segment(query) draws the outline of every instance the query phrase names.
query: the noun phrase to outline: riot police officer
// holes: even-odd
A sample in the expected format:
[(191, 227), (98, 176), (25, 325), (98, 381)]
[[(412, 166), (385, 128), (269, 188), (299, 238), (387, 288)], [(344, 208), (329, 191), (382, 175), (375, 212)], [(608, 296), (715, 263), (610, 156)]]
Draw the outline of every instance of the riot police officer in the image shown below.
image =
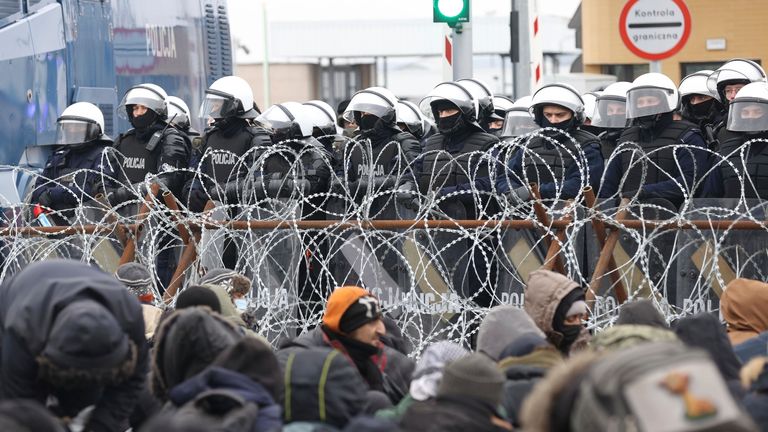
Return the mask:
[(762, 67), (755, 62), (750, 60), (736, 58), (725, 63), (708, 77), (707, 84), (709, 91), (718, 95), (720, 100), (725, 108), (736, 95), (741, 88), (752, 82), (766, 82), (766, 74)]
[(162, 88), (154, 84), (140, 84), (129, 89), (125, 94), (118, 110), (120, 116), (127, 117), (133, 128), (118, 136), (113, 147), (118, 151), (121, 161), (120, 180), (127, 183), (111, 194), (110, 201), (115, 205), (143, 195), (137, 186), (143, 185), (147, 174), (157, 175), (155, 180), (179, 198), (185, 179), (185, 173), (178, 170), (188, 167), (190, 148), (178, 130), (167, 124), (167, 94)]
[(707, 183), (706, 196), (717, 198), (756, 198), (765, 199), (768, 195), (768, 123), (768, 82), (755, 82), (742, 87), (729, 104), (728, 122), (726, 126), (725, 138), (719, 150), (720, 157)]
[(201, 106), (200, 117), (211, 122), (211, 127), (205, 134), (202, 141), (200, 162), (191, 168), (200, 170), (185, 188), (185, 199), (188, 195), (190, 208), (194, 211), (201, 211), (208, 200), (230, 203), (241, 203), (241, 195), (255, 156), (255, 148), (272, 144), (269, 135), (262, 128), (251, 126), (249, 120), (259, 116), (254, 107), (252, 90), (246, 81), (237, 76), (226, 76), (215, 81), (206, 92), (205, 99)]
[(721, 123), (723, 115), (723, 106), (717, 93), (710, 90), (707, 85), (707, 80), (713, 71), (707, 70), (702, 70), (689, 75), (682, 80), (678, 89), (681, 97), (681, 104), (680, 113), (683, 119), (697, 125), (701, 131), (707, 142), (709, 148), (714, 149), (718, 147), (715, 128)]
[(394, 190), (408, 190), (413, 188), (413, 164), (420, 152), (419, 142), (411, 133), (402, 131), (396, 125), (396, 116), (397, 98), (388, 89), (380, 87), (369, 87), (354, 94), (343, 115), (346, 121), (353, 122), (358, 126), (359, 134), (355, 140), (347, 142), (343, 154), (342, 166), (338, 174), (347, 189), (358, 202), (369, 190), (375, 192)]
[(597, 99), (602, 92), (600, 91), (593, 91), (582, 94), (581, 96), (584, 103), (584, 108), (585, 118), (581, 128), (597, 136), (604, 131), (602, 130), (603, 129), (593, 124), (593, 118)]
[(498, 137), (501, 137), (507, 112), (514, 107), (514, 101), (508, 97), (502, 96), (494, 96), (492, 100), (494, 108), (494, 112), (489, 123), (488, 132)]
[[(603, 168), (603, 160), (600, 150), (598, 137), (581, 128), (585, 119), (584, 104), (580, 95), (574, 88), (566, 84), (550, 84), (539, 88), (532, 97), (530, 111), (537, 125), (545, 129), (533, 135), (524, 143), (522, 148), (513, 155), (496, 183), (496, 187), (499, 192), (505, 194), (515, 203), (524, 202), (531, 198), (529, 183), (538, 183), (542, 199), (570, 199), (576, 197), (584, 186), (590, 185), (597, 187)], [(586, 170), (588, 177), (583, 177)]]
[(423, 114), (415, 104), (406, 100), (398, 100), (397, 105), (397, 125), (400, 130), (411, 133), (419, 141), (422, 148), (427, 138), (436, 132), (434, 125)]
[(494, 96), (489, 87), (480, 80), (472, 78), (467, 78), (456, 81), (471, 93), (473, 97), (478, 103), (478, 107), (477, 122), (485, 132), (490, 132), (490, 126), (491, 122), (499, 119), (494, 116), (495, 112), (494, 101)]
[(603, 92), (597, 97), (592, 121), (592, 125), (601, 128), (602, 132), (598, 136), (601, 142), (601, 152), (605, 161), (608, 161), (617, 145), (617, 141), (626, 126), (626, 94), (631, 86), (631, 82), (620, 81), (611, 84), (605, 88)]
[[(125, 94), (118, 110), (119, 115), (127, 117), (133, 128), (120, 135), (114, 143), (114, 147), (120, 159), (120, 172), (116, 173), (122, 185), (109, 195), (109, 200), (112, 205), (118, 205), (132, 199), (139, 199), (145, 195), (147, 174), (154, 175), (153, 181), (179, 198), (187, 176), (184, 170), (188, 167), (190, 156), (190, 149), (187, 142), (178, 130), (167, 123), (167, 94), (162, 88), (154, 84), (140, 84), (129, 89)], [(174, 271), (175, 252), (172, 246), (176, 241), (173, 235), (165, 234), (160, 239), (159, 252), (157, 256), (157, 275), (162, 286), (168, 286)]]
[(324, 145), (313, 136), (314, 125), (307, 106), (296, 102), (287, 102), (271, 106), (256, 118), (256, 123), (262, 126), (271, 136), (271, 145), (260, 147), (257, 151), (256, 181), (253, 188), (257, 198), (268, 197), (276, 198), (301, 197), (327, 191), (331, 173), (331, 155)]
[(181, 132), (183, 137), (185, 137), (191, 146), (194, 139), (201, 136), (200, 132), (191, 127), (191, 114), (187, 104), (180, 98), (175, 96), (174, 96), (168, 96), (167, 101), (169, 124)]
[(113, 174), (105, 152), (112, 144), (112, 140), (104, 134), (104, 116), (96, 105), (86, 102), (77, 102), (66, 108), (58, 119), (55, 142), (56, 147), (47, 161), (41, 176), (37, 178), (31, 197), (31, 202), (57, 212), (53, 217), (53, 222), (58, 225), (68, 225), (66, 218), (73, 215), (72, 210), (85, 201), (93, 199), (99, 194), (104, 192), (101, 186), (109, 183)]
[(336, 145), (339, 141), (342, 130), (336, 123), (336, 117), (335, 112), (329, 104), (321, 100), (311, 100), (302, 104), (306, 107), (305, 111), (310, 118), (313, 126), (313, 131), (312, 136), (322, 143), (326, 150), (332, 153), (337, 153)]
[(671, 79), (661, 73), (647, 73), (634, 80), (627, 93), (626, 114), (631, 123), (620, 136), (618, 146), (606, 170), (599, 196), (605, 198), (620, 196), (645, 201), (653, 200), (665, 206), (678, 208), (686, 196), (692, 197), (708, 169), (708, 157), (705, 151), (696, 151), (696, 147), (703, 149), (707, 147), (697, 126), (686, 121), (674, 121), (673, 112), (679, 107), (679, 92)]

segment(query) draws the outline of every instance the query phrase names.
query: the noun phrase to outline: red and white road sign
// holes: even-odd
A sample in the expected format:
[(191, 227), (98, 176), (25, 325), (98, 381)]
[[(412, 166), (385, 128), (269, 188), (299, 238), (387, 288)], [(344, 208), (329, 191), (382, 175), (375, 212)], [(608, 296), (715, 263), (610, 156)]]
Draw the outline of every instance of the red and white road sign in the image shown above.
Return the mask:
[(685, 44), (691, 32), (691, 15), (683, 0), (629, 0), (624, 7), (620, 15), (619, 30), (624, 43), (635, 55), (648, 60), (661, 60), (676, 54)]

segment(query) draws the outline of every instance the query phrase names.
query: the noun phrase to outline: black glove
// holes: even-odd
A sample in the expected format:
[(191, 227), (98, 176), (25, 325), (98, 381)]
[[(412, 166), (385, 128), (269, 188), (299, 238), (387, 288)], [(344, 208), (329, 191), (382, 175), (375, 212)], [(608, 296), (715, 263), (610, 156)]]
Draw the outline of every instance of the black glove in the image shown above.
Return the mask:
[(205, 206), (210, 198), (206, 191), (201, 188), (192, 188), (189, 193), (188, 201), (188, 205), (189, 209), (195, 212), (201, 212), (204, 210)]
[(109, 202), (111, 206), (115, 207), (120, 205), (128, 201), (136, 199), (136, 195), (135, 191), (131, 188), (123, 186), (118, 188), (107, 196)]

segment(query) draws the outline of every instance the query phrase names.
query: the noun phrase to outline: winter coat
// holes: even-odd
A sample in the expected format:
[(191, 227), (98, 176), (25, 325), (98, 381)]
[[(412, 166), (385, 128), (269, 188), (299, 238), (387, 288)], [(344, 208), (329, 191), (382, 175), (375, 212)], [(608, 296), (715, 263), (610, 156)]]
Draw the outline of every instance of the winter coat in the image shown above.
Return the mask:
[(598, 351), (610, 350), (613, 351), (625, 349), (642, 343), (672, 341), (679, 341), (678, 337), (670, 330), (648, 325), (643, 325), (621, 324), (604, 330), (593, 337), (590, 342), (590, 346), (593, 350)]
[(720, 303), (722, 315), (727, 325), (728, 336), (734, 346), (756, 336), (762, 332), (768, 330), (768, 284), (760, 281), (738, 278), (730, 282), (721, 296)]
[(513, 427), (520, 427), (520, 412), (524, 401), (531, 392), (533, 388), (546, 374), (550, 368), (563, 363), (563, 359), (560, 353), (553, 348), (540, 348), (527, 355), (518, 357), (509, 357), (500, 361), (499, 366), (504, 372), (506, 381), (504, 385), (502, 404), (507, 417)]
[(55, 396), (56, 389), (52, 389), (38, 380), (38, 365), (36, 358), (45, 348), (49, 334), (47, 329), (51, 329), (59, 311), (69, 304), (82, 299), (90, 299), (99, 303), (112, 313), (117, 322), (137, 349), (136, 365), (131, 376), (121, 383), (107, 387), (83, 389), (79, 392), (69, 392), (68, 402), (76, 406), (70, 407), (78, 410), (95, 403), (89, 426), (93, 431), (114, 431), (126, 424), (145, 382), (148, 362), (148, 353), (141, 307), (136, 297), (113, 277), (84, 263), (62, 260), (52, 260), (32, 264), (19, 274), (6, 279), (0, 289), (0, 387), (0, 399), (34, 399), (44, 404), (52, 392)]
[(248, 403), (256, 405), (259, 409), (254, 415), (253, 422), (248, 432), (264, 432), (279, 431), (282, 425), (282, 410), (264, 386), (241, 373), (217, 366), (212, 366), (195, 376), (174, 387), (169, 394), (170, 401), (177, 407), (182, 407), (207, 391), (226, 391), (241, 398)]
[(676, 323), (674, 330), (678, 337), (687, 345), (704, 349), (709, 353), (736, 400), (741, 400), (744, 394), (740, 384), (739, 373), (742, 365), (734, 352), (725, 330), (715, 315), (703, 313), (698, 315), (682, 318)]
[[(410, 406), (403, 417), (400, 423), (401, 428), (407, 432), (462, 432), (466, 431), (481, 432), (496, 432), (512, 430), (508, 423), (502, 427), (506, 422), (501, 419), (494, 408), (470, 398), (446, 397), (442, 396), (431, 400), (417, 402)], [(496, 423), (491, 419), (495, 417)]]
[[(415, 365), (413, 361), (398, 351), (380, 343), (380, 354), (371, 357), (371, 360), (381, 374), (381, 380), (384, 387), (384, 391), (393, 403), (397, 403), (408, 393), (408, 388)], [(297, 338), (282, 345), (278, 354), (278, 358), (285, 358), (289, 352), (299, 349), (306, 349), (312, 347), (331, 347), (339, 350), (348, 358), (351, 363), (355, 364), (349, 355), (344, 345), (337, 340), (333, 340), (323, 331), (322, 325), (312, 330), (303, 334)], [(366, 371), (361, 371), (361, 375), (365, 378)]]
[(243, 332), (226, 319), (205, 307), (193, 307), (175, 311), (163, 321), (156, 334), (152, 364), (151, 384), (153, 393), (162, 400), (166, 400), (168, 391), (177, 385), (196, 375), (205, 369), (226, 349), (234, 345), (245, 336)]
[(745, 364), (754, 357), (763, 356), (768, 356), (768, 332), (764, 332), (759, 335), (733, 347), (735, 353), (744, 365)]
[(533, 333), (545, 337), (543, 333), (525, 311), (517, 307), (510, 305), (503, 305), (492, 308), (482, 321), (479, 328), (477, 340), (477, 351), (485, 354), (495, 361), (500, 360), (499, 357), (503, 350), (518, 337), (524, 334)]
[[(571, 291), (583, 289), (578, 283), (560, 274), (544, 270), (538, 270), (531, 273), (525, 289), (525, 296), (524, 309), (533, 320), (536, 325), (543, 331), (550, 343), (558, 347), (563, 335), (553, 329), (553, 322), (555, 313), (559, 304)], [(583, 328), (578, 338), (569, 349), (571, 353), (585, 349), (589, 339), (589, 334), (586, 328)]]
[(572, 357), (568, 361), (549, 370), (545, 377), (533, 389), (523, 403), (520, 415), (520, 421), (525, 432), (570, 432), (570, 418), (581, 381), (586, 375), (590, 366), (600, 358), (601, 354), (589, 352), (582, 352)]
[(749, 393), (744, 398), (742, 402), (745, 409), (752, 417), (755, 422), (759, 425), (761, 431), (768, 431), (768, 368), (764, 367), (762, 371), (755, 382), (754, 381)]

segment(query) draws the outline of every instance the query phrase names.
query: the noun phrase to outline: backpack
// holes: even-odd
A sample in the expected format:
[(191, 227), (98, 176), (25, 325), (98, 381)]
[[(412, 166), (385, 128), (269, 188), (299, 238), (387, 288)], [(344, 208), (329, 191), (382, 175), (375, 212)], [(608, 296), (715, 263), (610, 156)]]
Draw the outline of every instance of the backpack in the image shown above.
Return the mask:
[(578, 395), (571, 414), (571, 429), (575, 432), (612, 431), (675, 432), (698, 431), (752, 431), (756, 429), (734, 400), (724, 380), (710, 357), (703, 351), (691, 348), (677, 342), (660, 342), (643, 344), (608, 355), (597, 362), (589, 371), (580, 384)]
[(209, 432), (248, 432), (255, 431), (259, 408), (255, 403), (249, 402), (233, 391), (222, 389), (213, 389), (201, 393), (178, 409), (174, 417), (186, 417), (192, 419), (206, 419), (215, 423), (217, 427)]

